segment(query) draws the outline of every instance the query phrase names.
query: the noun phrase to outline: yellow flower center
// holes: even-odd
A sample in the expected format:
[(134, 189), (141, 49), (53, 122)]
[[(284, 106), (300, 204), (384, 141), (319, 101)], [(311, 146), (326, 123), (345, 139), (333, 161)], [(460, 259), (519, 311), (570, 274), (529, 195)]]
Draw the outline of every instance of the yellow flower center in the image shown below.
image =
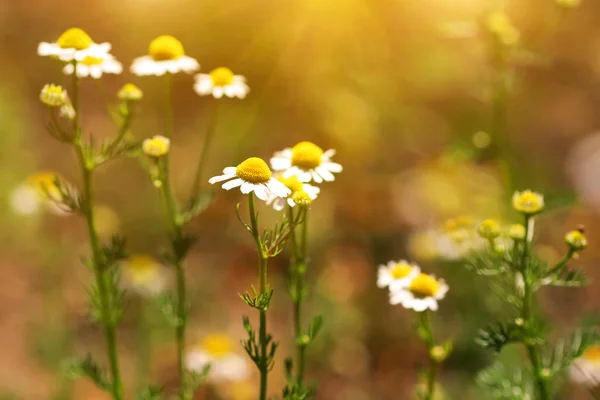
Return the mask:
[(281, 182), (289, 189), (293, 192), (291, 193), (299, 192), (303, 191), (303, 183), (295, 176), (291, 176), (287, 178), (281, 176), (277, 179)]
[(513, 197), (513, 207), (518, 211), (525, 213), (535, 213), (540, 212), (544, 207), (544, 203), (543, 198), (540, 194), (527, 190), (525, 191), (520, 193), (518, 191)]
[(224, 67), (220, 67), (211, 71), (209, 75), (214, 86), (219, 86), (224, 87), (232, 84), (234, 79), (234, 73), (228, 68)]
[(582, 356), (585, 359), (594, 363), (599, 363), (600, 365), (600, 345), (592, 345), (586, 349)]
[(491, 219), (487, 219), (480, 224), (478, 228), (478, 232), (481, 237), (488, 239), (493, 239), (499, 236), (501, 232), (500, 226), (496, 221)]
[(292, 198), (293, 202), (298, 205), (301, 206), (307, 206), (311, 204), (312, 203), (312, 199), (311, 199), (309, 194), (301, 190), (293, 193)]
[(421, 273), (410, 283), (409, 289), (413, 294), (419, 297), (431, 297), (435, 295), (440, 289), (440, 284), (436, 279), (429, 275)]
[(156, 61), (161, 61), (172, 60), (177, 59), (185, 55), (184, 49), (182, 43), (177, 39), (170, 35), (163, 35), (152, 40), (149, 46), (149, 55)]
[(159, 157), (163, 156), (168, 153), (170, 146), (170, 140), (162, 136), (156, 136), (149, 139), (144, 140), (142, 144), (142, 149), (145, 154), (152, 157)]
[(271, 179), (272, 173), (265, 161), (260, 158), (252, 157), (247, 159), (238, 165), (236, 169), (236, 175), (245, 181), (256, 184), (267, 183)]
[(80, 61), (81, 64), (87, 65), (89, 66), (102, 64), (104, 60), (101, 58), (94, 57), (90, 56), (86, 56), (83, 60)]
[(135, 85), (131, 83), (127, 83), (120, 89), (117, 95), (119, 99), (124, 100), (140, 100), (143, 96), (143, 92)]
[(62, 48), (73, 48), (77, 50), (83, 50), (89, 48), (93, 42), (90, 36), (84, 31), (78, 28), (70, 28), (60, 35), (56, 43)]
[(507, 235), (511, 238), (515, 240), (523, 240), (525, 237), (526, 231), (525, 227), (521, 224), (513, 224), (509, 227)]
[(584, 249), (587, 245), (587, 240), (585, 236), (582, 232), (578, 230), (574, 230), (567, 233), (565, 237), (565, 242), (575, 250), (580, 250)]
[(319, 147), (312, 143), (307, 141), (296, 144), (292, 149), (292, 164), (303, 169), (312, 169), (318, 167), (322, 163), (323, 150)]
[(201, 343), (201, 348), (215, 357), (222, 357), (232, 352), (233, 350), (233, 344), (231, 340), (228, 335), (222, 334), (211, 334), (213, 335), (206, 336)]
[(157, 276), (159, 263), (156, 260), (148, 255), (142, 254), (136, 254), (131, 256), (126, 260), (124, 261), (122, 266), (127, 277), (134, 285), (145, 286), (154, 280)]
[(395, 279), (401, 279), (406, 277), (410, 274), (412, 270), (412, 266), (406, 263), (397, 263), (390, 271), (391, 276)]
[(58, 200), (62, 197), (60, 189), (56, 184), (57, 180), (63, 180), (60, 176), (54, 172), (48, 171), (43, 171), (45, 172), (40, 172), (29, 177), (27, 181), (38, 193), (40, 197), (45, 200), (49, 199)]

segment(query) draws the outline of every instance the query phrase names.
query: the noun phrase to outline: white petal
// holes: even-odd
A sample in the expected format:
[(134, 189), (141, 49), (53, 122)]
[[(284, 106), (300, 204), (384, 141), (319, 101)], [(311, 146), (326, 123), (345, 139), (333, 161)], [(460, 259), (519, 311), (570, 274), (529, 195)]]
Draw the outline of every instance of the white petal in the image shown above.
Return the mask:
[(238, 178), (227, 182), (222, 185), (222, 188), (226, 190), (231, 190), (229, 189), (235, 188), (241, 186), (244, 182), (242, 179)]
[(279, 157), (272, 157), (270, 160), (271, 168), (276, 171), (286, 170), (287, 169), (291, 167), (291, 159), (287, 158)]
[(244, 182), (241, 186), (241, 191), (243, 194), (247, 194), (253, 191), (255, 186), (255, 185), (249, 182)]
[(272, 178), (267, 182), (267, 186), (269, 190), (275, 194), (280, 197), (285, 197), (291, 194), (291, 190), (288, 188), (282, 183), (276, 179)]
[(257, 184), (254, 189), (254, 193), (258, 199), (265, 201), (268, 197), (267, 193), (269, 192), (267, 188), (264, 184)]
[(323, 163), (321, 166), (325, 168), (329, 171), (336, 173), (339, 173), (343, 171), (343, 168), (341, 164), (330, 162), (325, 162), (327, 163)]
[(209, 179), (209, 183), (212, 184), (237, 177), (235, 176), (237, 175), (229, 173), (231, 174), (225, 174), (220, 176), (216, 176)]
[(336, 150), (334, 149), (329, 149), (323, 153), (323, 158), (329, 159), (335, 155), (336, 154)]
[(323, 167), (321, 166), (320, 166), (316, 168), (316, 172), (326, 181), (330, 182), (335, 180), (335, 178), (333, 174)]
[(313, 180), (318, 183), (322, 183), (323, 182), (323, 178), (314, 170), (313, 170), (308, 171), (308, 172)]
[(225, 174), (235, 174), (237, 170), (237, 168), (235, 167), (225, 167), (222, 172)]
[(224, 90), (220, 87), (214, 87), (213, 90), (213, 96), (216, 98), (221, 98), (223, 96), (224, 92)]

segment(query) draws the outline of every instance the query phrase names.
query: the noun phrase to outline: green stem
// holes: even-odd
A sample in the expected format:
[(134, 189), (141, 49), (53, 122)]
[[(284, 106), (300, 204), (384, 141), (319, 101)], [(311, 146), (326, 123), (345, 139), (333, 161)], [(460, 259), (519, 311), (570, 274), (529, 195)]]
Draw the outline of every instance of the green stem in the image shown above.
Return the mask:
[(82, 131), (80, 127), (79, 86), (79, 81), (77, 77), (77, 66), (75, 61), (72, 77), (73, 106), (75, 111), (75, 117), (73, 121), (73, 127), (75, 135), (74, 144), (76, 148), (82, 171), (84, 189), (83, 198), (83, 208), (87, 225), (96, 282), (100, 299), (101, 315), (104, 331), (107, 343), (107, 350), (112, 381), (112, 395), (115, 400), (123, 400), (123, 387), (120, 373), (116, 340), (116, 327), (111, 315), (111, 304), (106, 272), (104, 266), (101, 247), (95, 226), (94, 209), (94, 179), (93, 171), (95, 166), (93, 162), (89, 162), (82, 139)]
[[(254, 195), (251, 191), (249, 194), (249, 210), (252, 230), (252, 234), (255, 240), (259, 258), (259, 292), (260, 296), (265, 296), (267, 291), (267, 259), (260, 237), (258, 226), (257, 215), (255, 211), (254, 199)], [(259, 334), (260, 356), (259, 360), (260, 380), (260, 391), (259, 400), (266, 400), (267, 396), (268, 359), (267, 352), (267, 333), (266, 308), (262, 307), (259, 310)]]
[(434, 399), (436, 379), (439, 362), (433, 358), (432, 351), (435, 346), (434, 342), (429, 313), (427, 310), (419, 313), (420, 322), (425, 334), (425, 338), (424, 338), (428, 352), (429, 364), (429, 368), (427, 372), (426, 387), (425, 400), (430, 400)]
[[(527, 275), (528, 257), (530, 249), (531, 243), (529, 239), (533, 232), (530, 232), (531, 228), (532, 215), (525, 215), (525, 239), (523, 242), (523, 251), (521, 261), (521, 272), (523, 276), (524, 287), (522, 313), (522, 318), (527, 327), (531, 322), (533, 297), (533, 289)], [(534, 373), (534, 377), (539, 400), (549, 400), (549, 394), (546, 382), (542, 375), (542, 371), (543, 367), (540, 360), (537, 347), (534, 345), (525, 341), (525, 345)]]
[(173, 130), (173, 115), (172, 92), (172, 78), (170, 73), (165, 73), (165, 117), (164, 137), (170, 138), (172, 134)]
[(206, 166), (208, 155), (208, 151), (211, 145), (216, 129), (219, 111), (219, 105), (221, 100), (217, 100), (216, 102), (207, 128), (201, 153), (196, 170), (193, 186), (192, 193), (191, 192), (192, 199), (196, 199), (198, 197), (201, 185), (202, 174)]

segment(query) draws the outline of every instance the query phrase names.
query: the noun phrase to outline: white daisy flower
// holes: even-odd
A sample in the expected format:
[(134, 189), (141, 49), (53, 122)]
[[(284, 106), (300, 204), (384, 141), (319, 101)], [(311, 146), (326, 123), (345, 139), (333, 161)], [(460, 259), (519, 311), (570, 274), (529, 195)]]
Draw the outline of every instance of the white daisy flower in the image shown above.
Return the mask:
[(143, 254), (135, 254), (122, 261), (120, 265), (122, 273), (122, 278), (121, 282), (124, 288), (132, 291), (144, 297), (153, 297), (162, 293), (167, 289), (169, 281), (166, 268), (159, 262), (149, 255)]
[(416, 264), (411, 264), (404, 260), (397, 261), (390, 261), (385, 265), (380, 265), (378, 271), (377, 286), (380, 288), (390, 287), (391, 290), (405, 288), (409, 286), (412, 280), (420, 274), (420, 269)]
[[(120, 74), (122, 71), (122, 64), (115, 59), (115, 57), (108, 53), (106, 53), (99, 57), (86, 56), (83, 60), (77, 62), (76, 70), (78, 78), (84, 78), (89, 76), (95, 79), (99, 79), (104, 74)], [(73, 74), (75, 67), (72, 62), (64, 66), (63, 71), (65, 74), (69, 75)]]
[(167, 73), (173, 74), (180, 72), (192, 73), (200, 68), (199, 64), (196, 59), (186, 56), (182, 43), (177, 39), (170, 35), (163, 35), (152, 40), (149, 46), (149, 55), (134, 59), (130, 68), (132, 73), (139, 76), (146, 76), (150, 75), (161, 76)]
[(429, 309), (435, 312), (438, 308), (438, 301), (444, 298), (449, 288), (443, 279), (437, 280), (434, 276), (421, 273), (414, 278), (406, 288), (395, 287), (393, 291), (390, 286), (390, 303), (394, 305), (399, 304), (408, 309), (413, 309), (414, 311), (421, 312)]
[(42, 210), (45, 210), (60, 216), (67, 215), (70, 211), (67, 206), (63, 201), (63, 193), (61, 187), (56, 184), (59, 180), (63, 190), (68, 190), (72, 196), (76, 196), (76, 191), (73, 186), (66, 182), (61, 176), (54, 172), (48, 171), (43, 171), (32, 175), (26, 179), (23, 183), (16, 187), (10, 194), (9, 203), (14, 212), (21, 215), (30, 215), (35, 214)]
[(296, 176), (291, 176), (285, 179), (280, 173), (277, 179), (289, 189), (291, 190), (291, 195), (285, 199), (275, 195), (269, 197), (266, 201), (267, 205), (272, 205), (275, 210), (280, 211), (285, 207), (286, 200), (290, 207), (294, 207), (296, 204), (293, 198), (294, 193), (303, 192), (307, 194), (311, 201), (315, 200), (320, 192), (320, 188), (300, 181)]
[(309, 182), (313, 180), (318, 183), (325, 181), (333, 181), (335, 178), (333, 173), (338, 173), (342, 171), (342, 166), (329, 160), (335, 155), (335, 150), (331, 149), (325, 152), (321, 148), (310, 142), (306, 141), (297, 144), (292, 148), (287, 148), (280, 152), (276, 152), (270, 161), (274, 171), (282, 171), (284, 177), (295, 175), (303, 182)]
[(56, 42), (52, 43), (43, 42), (38, 45), (38, 55), (55, 57), (66, 62), (79, 61), (83, 60), (87, 57), (96, 57), (101, 58), (110, 51), (111, 47), (109, 43), (98, 44), (93, 42), (90, 36), (84, 31), (78, 28), (71, 28), (60, 35)]
[(582, 356), (574, 361), (569, 370), (569, 375), (571, 380), (589, 387), (595, 387), (600, 385), (600, 345), (592, 345), (586, 349)]
[(191, 371), (202, 371), (206, 365), (211, 364), (209, 379), (215, 382), (222, 382), (226, 381), (231, 382), (242, 381), (248, 379), (251, 373), (247, 358), (240, 355), (235, 352), (235, 344), (228, 335), (220, 334), (213, 334), (206, 337), (197, 345), (188, 351), (185, 357), (185, 364), (187, 369)]
[(245, 77), (241, 75), (234, 75), (230, 69), (225, 67), (220, 67), (213, 70), (208, 74), (196, 74), (195, 79), (194, 89), (200, 96), (212, 94), (215, 98), (221, 98), (224, 96), (231, 98), (236, 97), (242, 99), (246, 97), (250, 89), (246, 83)]
[(272, 196), (285, 197), (291, 194), (291, 190), (286, 187), (283, 183), (272, 177), (272, 173), (267, 164), (262, 159), (255, 157), (251, 157), (241, 163), (236, 167), (228, 167), (223, 170), (223, 175), (212, 177), (209, 181), (210, 184), (225, 181), (229, 181), (221, 185), (223, 189), (228, 190), (239, 187), (242, 193), (247, 194), (253, 192), (260, 199), (265, 201)]

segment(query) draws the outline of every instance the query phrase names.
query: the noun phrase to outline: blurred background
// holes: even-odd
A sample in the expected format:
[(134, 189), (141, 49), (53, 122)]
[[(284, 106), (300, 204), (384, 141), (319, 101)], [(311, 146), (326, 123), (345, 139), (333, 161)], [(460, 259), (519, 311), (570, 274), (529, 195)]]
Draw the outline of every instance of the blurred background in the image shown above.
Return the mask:
[[(125, 69), (123, 75), (103, 77), (100, 83), (86, 78), (82, 85), (83, 124), (87, 132), (108, 137), (116, 132), (104, 104), (125, 82), (133, 82), (145, 92), (131, 129), (138, 139), (162, 133), (163, 80), (153, 77), (137, 78), (127, 71), (132, 58), (145, 55), (151, 38), (168, 33), (182, 40), (187, 54), (199, 60), (202, 73), (223, 65), (247, 77), (251, 92), (246, 100), (223, 100), (206, 174), (212, 176), (252, 155), (268, 159), (273, 152), (306, 139), (338, 153), (334, 159), (345, 167), (334, 183), (325, 184), (311, 211), (308, 315), (324, 315), (324, 331), (309, 350), (309, 378), (319, 380), (318, 400), (410, 399), (427, 351), (414, 333), (414, 314), (388, 302), (387, 293), (375, 286), (377, 266), (393, 259), (410, 259), (449, 282), (450, 291), (432, 322), (439, 341), (452, 337), (456, 347), (440, 373), (442, 386), (449, 398), (485, 399), (473, 381), (477, 372), (492, 362), (493, 355), (480, 349), (473, 340), (478, 328), (503, 317), (503, 302), (434, 239), (445, 220), (462, 215), (513, 222), (509, 199), (513, 190), (530, 188), (545, 193), (549, 211), (540, 217), (538, 248), (550, 262), (564, 255), (563, 233), (585, 223), (590, 245), (577, 261), (592, 282), (581, 290), (554, 289), (541, 292), (543, 310), (554, 323), (556, 336), (567, 334), (581, 313), (595, 310), (600, 299), (597, 285), (600, 199), (600, 112), (600, 2), (583, 0), (580, 7), (566, 10), (551, 0), (514, 1), (470, 0), (141, 0), (80, 2), (72, 0), (0, 0), (0, 194), (0, 239), (0, 344), (0, 399), (107, 399), (87, 380), (72, 382), (62, 379), (61, 367), (67, 357), (88, 352), (103, 360), (104, 340), (99, 329), (89, 321), (86, 288), (92, 277), (79, 259), (88, 253), (85, 224), (78, 216), (20, 215), (10, 207), (11, 192), (30, 176), (41, 170), (55, 170), (77, 186), (81, 181), (75, 157), (69, 148), (51, 138), (45, 130), (47, 112), (39, 101), (40, 88), (48, 82), (69, 85), (57, 62), (35, 55), (39, 41), (54, 41), (66, 29), (75, 26), (86, 30), (96, 42), (109, 42)], [(219, 191), (215, 202), (188, 227), (201, 238), (186, 263), (193, 306), (188, 341), (191, 347), (210, 334), (227, 335), (236, 345), (244, 336), (240, 316), (251, 311), (236, 295), (257, 282), (254, 244), (235, 217), (235, 204), (242, 200), (238, 191)], [(98, 169), (99, 228), (105, 238), (116, 231), (125, 235), (132, 253), (145, 253), (159, 259), (166, 242), (157, 194), (136, 160), (124, 158)], [(120, 355), (131, 399), (136, 386), (148, 381), (168, 386), (177, 382), (173, 334), (150, 303), (132, 293), (119, 334)], [(172, 174), (181, 200), (186, 199), (215, 99), (195, 95), (190, 75), (175, 75), (175, 134), (172, 141)], [(282, 359), (292, 353), (291, 302), (286, 290), (287, 253), (270, 264), (270, 280), (275, 289), (274, 303), (269, 311), (270, 329), (281, 344), (269, 388), (274, 396), (284, 384)], [(499, 64), (482, 22), (487, 12), (504, 10), (521, 33), (519, 41)], [(245, 382), (209, 384), (197, 399), (255, 399), (256, 374)], [(567, 384), (561, 399), (588, 399), (585, 390)], [(276, 219), (274, 211), (264, 208), (263, 224)]]

